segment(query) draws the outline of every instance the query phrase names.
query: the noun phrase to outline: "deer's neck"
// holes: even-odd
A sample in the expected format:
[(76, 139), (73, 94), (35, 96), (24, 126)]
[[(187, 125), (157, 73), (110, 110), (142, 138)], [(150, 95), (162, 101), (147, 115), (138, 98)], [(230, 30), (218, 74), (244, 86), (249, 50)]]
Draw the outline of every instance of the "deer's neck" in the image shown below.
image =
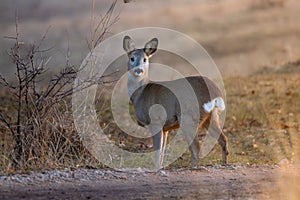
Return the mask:
[(143, 89), (149, 82), (149, 80), (147, 76), (143, 77), (135, 77), (129, 73), (128, 74), (127, 89), (129, 97), (132, 99), (136, 99), (137, 98), (142, 94), (143, 90)]

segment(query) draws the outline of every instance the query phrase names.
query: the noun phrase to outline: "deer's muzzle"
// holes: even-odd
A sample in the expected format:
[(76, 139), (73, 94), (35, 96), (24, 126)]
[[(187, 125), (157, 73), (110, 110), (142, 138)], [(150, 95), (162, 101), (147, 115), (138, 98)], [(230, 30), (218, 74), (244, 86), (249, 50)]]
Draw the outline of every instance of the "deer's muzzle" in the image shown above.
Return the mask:
[(133, 71), (135, 76), (140, 76), (144, 73), (144, 69), (140, 68), (135, 68)]

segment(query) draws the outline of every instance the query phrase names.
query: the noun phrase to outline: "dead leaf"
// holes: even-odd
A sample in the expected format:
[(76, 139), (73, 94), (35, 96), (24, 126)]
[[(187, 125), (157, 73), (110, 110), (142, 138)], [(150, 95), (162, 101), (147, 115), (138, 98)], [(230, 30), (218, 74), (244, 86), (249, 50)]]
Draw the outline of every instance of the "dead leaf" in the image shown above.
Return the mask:
[(282, 123), (280, 125), (282, 129), (286, 129), (285, 130), (290, 128), (289, 125)]
[(262, 127), (262, 123), (258, 121), (255, 119), (254, 119), (250, 121), (249, 124), (250, 127)]

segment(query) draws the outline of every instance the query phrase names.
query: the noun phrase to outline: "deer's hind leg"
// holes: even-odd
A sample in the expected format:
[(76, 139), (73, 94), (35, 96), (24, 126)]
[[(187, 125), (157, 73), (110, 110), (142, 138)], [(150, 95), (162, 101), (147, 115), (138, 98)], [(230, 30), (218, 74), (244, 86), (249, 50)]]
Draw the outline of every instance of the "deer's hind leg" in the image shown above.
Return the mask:
[(207, 123), (209, 126), (209, 121), (210, 115), (206, 114), (203, 114), (203, 118), (201, 119), (199, 124), (197, 130), (196, 134), (192, 142), (189, 147), (189, 149), (191, 153), (191, 165), (194, 167), (198, 165), (198, 162), (200, 157), (201, 149), (201, 141), (199, 141), (199, 130), (202, 131), (203, 127), (205, 127)]
[(222, 149), (222, 156), (223, 164), (228, 164), (228, 157), (229, 153), (228, 144), (228, 139), (220, 127), (219, 116), (217, 108), (214, 108), (211, 115), (210, 125), (208, 130), (211, 135), (216, 138), (217, 136), (218, 138), (218, 142), (220, 145)]
[(191, 165), (194, 167), (198, 165), (199, 157), (200, 150), (200, 146), (198, 138), (198, 130), (197, 128), (197, 132), (192, 142), (189, 146), (189, 149), (191, 153)]

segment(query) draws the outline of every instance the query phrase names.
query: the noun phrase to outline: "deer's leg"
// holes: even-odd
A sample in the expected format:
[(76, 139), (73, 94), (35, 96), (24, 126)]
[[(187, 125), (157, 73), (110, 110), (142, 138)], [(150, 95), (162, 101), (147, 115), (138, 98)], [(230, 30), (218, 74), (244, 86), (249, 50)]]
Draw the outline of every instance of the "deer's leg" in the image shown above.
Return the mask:
[[(189, 149), (191, 153), (191, 165), (193, 166), (197, 166), (199, 159), (200, 146), (198, 136), (198, 128), (196, 134), (196, 135), (192, 134), (190, 134), (186, 131), (184, 135), (185, 139), (189, 144)], [(192, 137), (194, 135), (193, 139)]]
[(153, 139), (154, 155), (154, 162), (156, 170), (160, 169), (162, 165), (163, 161), (162, 159), (163, 154), (162, 149), (163, 151), (163, 146), (164, 136), (163, 131), (161, 131), (159, 132), (154, 135), (153, 134)]
[(162, 140), (161, 148), (162, 146), (161, 151), (160, 162), (160, 166), (163, 166), (163, 162), (165, 154), (166, 147), (168, 134), (168, 131), (162, 131), (162, 137), (161, 142)]
[(229, 153), (228, 144), (228, 140), (226, 136), (223, 132), (222, 130), (219, 138), (218, 141), (218, 142), (220, 145), (222, 149), (222, 156), (223, 164), (227, 165), (228, 163), (228, 157)]
[(212, 112), (211, 121), (211, 125), (209, 129), (210, 135), (211, 133), (213, 137), (218, 137), (218, 142), (220, 145), (222, 149), (222, 156), (223, 164), (228, 164), (228, 157), (229, 153), (228, 144), (228, 140), (226, 136), (223, 132), (221, 128), (220, 127), (219, 117), (217, 109), (214, 109)]
[(198, 134), (196, 134), (195, 139), (194, 137), (193, 141), (189, 147), (189, 149), (191, 153), (191, 165), (193, 166), (197, 166), (198, 164), (199, 158), (200, 146), (198, 136)]

